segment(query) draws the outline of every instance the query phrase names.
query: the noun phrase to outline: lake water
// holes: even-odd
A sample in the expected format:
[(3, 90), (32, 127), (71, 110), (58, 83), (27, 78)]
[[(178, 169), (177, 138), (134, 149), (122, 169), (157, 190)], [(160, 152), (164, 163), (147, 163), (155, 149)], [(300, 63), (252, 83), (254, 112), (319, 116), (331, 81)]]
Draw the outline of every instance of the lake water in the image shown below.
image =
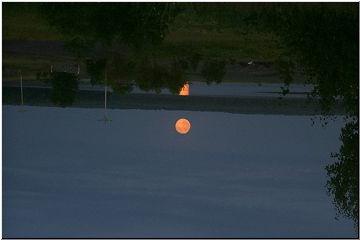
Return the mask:
[[(352, 222), (343, 218), (335, 219), (336, 214), (331, 197), (327, 195), (325, 186), (327, 178), (325, 166), (332, 162), (330, 153), (338, 151), (340, 130), (344, 123), (340, 118), (331, 122), (328, 127), (312, 126), (310, 116), (254, 115), (228, 114), (230, 113), (151, 110), (109, 110), (108, 115), (112, 121), (106, 123), (98, 120), (103, 117), (103, 109), (27, 107), (25, 112), (20, 112), (18, 106), (3, 106), (3, 237), (21, 238), (26, 237), (185, 237), (236, 237), (240, 238), (261, 237), (275, 238), (280, 237), (292, 238), (311, 237), (357, 237)], [(189, 123), (182, 123), (180, 129), (184, 134), (179, 134), (175, 128), (176, 120), (185, 118)]]

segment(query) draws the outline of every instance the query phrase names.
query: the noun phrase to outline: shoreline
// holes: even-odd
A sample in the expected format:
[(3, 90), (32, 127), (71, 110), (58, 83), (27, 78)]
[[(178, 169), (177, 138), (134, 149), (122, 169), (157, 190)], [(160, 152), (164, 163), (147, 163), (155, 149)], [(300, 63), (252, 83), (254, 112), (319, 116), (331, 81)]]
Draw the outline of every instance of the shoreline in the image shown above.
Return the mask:
[[(282, 99), (271, 97), (251, 97), (213, 96), (185, 96), (146, 94), (136, 94), (120, 95), (113, 93), (108, 93), (107, 104), (107, 109), (128, 109), (161, 110), (174, 110), (197, 111), (222, 112), (244, 114), (259, 114), (290, 115), (323, 115), (319, 105), (314, 98), (312, 101), (306, 98), (282, 98)], [(74, 103), (69, 107), (92, 108), (104, 108), (104, 92), (96, 91), (81, 90), (77, 92)], [(33, 106), (40, 106), (57, 107), (51, 101), (51, 89), (45, 88), (25, 88), (24, 95), (24, 105)], [(3, 87), (3, 105), (20, 105), (20, 89), (17, 87)], [(340, 101), (328, 115), (344, 115), (345, 113), (343, 106)]]

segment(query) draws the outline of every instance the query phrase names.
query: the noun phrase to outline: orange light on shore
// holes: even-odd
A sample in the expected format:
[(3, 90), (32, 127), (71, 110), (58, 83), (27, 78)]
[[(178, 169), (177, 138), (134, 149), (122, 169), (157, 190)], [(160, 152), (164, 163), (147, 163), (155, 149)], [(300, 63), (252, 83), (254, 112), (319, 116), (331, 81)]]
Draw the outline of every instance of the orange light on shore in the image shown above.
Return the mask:
[(189, 131), (191, 127), (191, 126), (190, 122), (186, 119), (185, 118), (181, 118), (176, 121), (175, 127), (176, 131), (180, 134), (187, 134)]
[(189, 84), (186, 83), (182, 88), (179, 93), (180, 96), (188, 96), (189, 94)]

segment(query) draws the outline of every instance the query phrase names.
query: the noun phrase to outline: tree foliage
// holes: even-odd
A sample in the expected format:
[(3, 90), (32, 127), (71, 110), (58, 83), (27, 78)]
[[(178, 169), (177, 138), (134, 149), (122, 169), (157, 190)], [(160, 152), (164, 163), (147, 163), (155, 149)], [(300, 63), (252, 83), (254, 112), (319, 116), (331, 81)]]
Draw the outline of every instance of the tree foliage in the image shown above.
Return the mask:
[(63, 107), (69, 106), (72, 105), (75, 99), (77, 89), (78, 89), (77, 77), (75, 74), (63, 72), (54, 72), (51, 76), (52, 93), (51, 98), (52, 102), (56, 105)]
[(92, 85), (105, 83), (104, 82), (105, 77), (106, 59), (100, 59), (96, 60), (92, 59), (88, 59), (86, 60), (87, 72), (90, 76), (90, 82)]
[(209, 59), (204, 62), (204, 63), (201, 70), (201, 74), (206, 80), (207, 84), (209, 84), (213, 82), (218, 83), (220, 83), (222, 80), (226, 72), (225, 68), (226, 64), (227, 63), (223, 60), (215, 59)]
[(137, 70), (139, 74), (137, 75), (136, 82), (138, 84), (139, 88), (145, 91), (155, 90), (159, 94), (163, 88), (168, 88), (172, 94), (178, 94), (180, 90), (186, 82), (186, 80), (184, 77), (184, 72), (182, 68), (180, 62), (174, 61), (169, 64), (162, 64), (144, 59), (138, 66)]
[(358, 213), (359, 209), (358, 195), (359, 191), (358, 184), (359, 178), (359, 174), (358, 170), (359, 166), (359, 152), (358, 150), (359, 142), (358, 121), (354, 121), (346, 124), (342, 130), (341, 137), (342, 145), (338, 153), (334, 154), (334, 156), (337, 160), (336, 162), (326, 167), (330, 179), (327, 181), (328, 193), (334, 196), (334, 203), (339, 213), (349, 218), (353, 219), (355, 226), (359, 223), (359, 217)]
[(119, 39), (127, 44), (138, 48), (147, 45), (155, 45), (160, 43), (164, 38), (170, 24), (181, 9), (177, 8), (174, 3), (109, 3), (105, 4), (99, 3), (47, 3), (43, 5), (43, 13), (50, 23), (65, 35), (71, 38), (83, 39), (88, 42), (102, 42), (106, 44), (110, 44), (115, 40)]

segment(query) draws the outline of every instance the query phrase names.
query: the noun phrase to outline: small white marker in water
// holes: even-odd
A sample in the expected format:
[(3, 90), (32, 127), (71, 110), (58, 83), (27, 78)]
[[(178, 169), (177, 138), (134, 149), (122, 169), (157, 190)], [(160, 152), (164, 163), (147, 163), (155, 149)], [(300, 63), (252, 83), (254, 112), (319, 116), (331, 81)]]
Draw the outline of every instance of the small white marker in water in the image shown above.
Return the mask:
[(252, 59), (251, 61), (248, 62), (248, 65), (252, 65), (253, 63)]

